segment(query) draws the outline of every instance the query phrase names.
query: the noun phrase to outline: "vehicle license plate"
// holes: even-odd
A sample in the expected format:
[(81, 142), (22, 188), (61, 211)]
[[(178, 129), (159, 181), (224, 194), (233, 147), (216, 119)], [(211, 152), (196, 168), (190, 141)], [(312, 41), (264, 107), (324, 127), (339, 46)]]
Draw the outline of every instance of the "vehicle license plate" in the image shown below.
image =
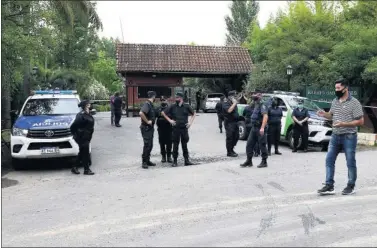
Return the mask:
[(54, 154), (59, 153), (59, 148), (55, 147), (51, 147), (47, 148), (41, 148), (41, 153), (44, 154)]

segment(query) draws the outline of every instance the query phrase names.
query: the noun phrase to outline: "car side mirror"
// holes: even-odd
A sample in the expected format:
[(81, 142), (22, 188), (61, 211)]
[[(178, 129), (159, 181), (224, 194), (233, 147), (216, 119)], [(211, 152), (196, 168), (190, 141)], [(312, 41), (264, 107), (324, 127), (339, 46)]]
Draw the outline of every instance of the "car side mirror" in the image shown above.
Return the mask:
[(90, 114), (92, 115), (96, 115), (96, 109), (92, 109), (91, 111), (90, 109)]

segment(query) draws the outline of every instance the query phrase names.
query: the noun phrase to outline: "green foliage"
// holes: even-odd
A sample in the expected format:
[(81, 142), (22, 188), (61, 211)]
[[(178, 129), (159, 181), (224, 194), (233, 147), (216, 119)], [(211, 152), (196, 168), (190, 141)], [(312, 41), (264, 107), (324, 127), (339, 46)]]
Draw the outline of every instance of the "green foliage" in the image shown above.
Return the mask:
[(225, 17), (225, 20), (228, 32), (226, 36), (226, 45), (240, 45), (245, 42), (248, 35), (250, 24), (256, 20), (259, 10), (259, 4), (256, 0), (241, 1), (237, 1), (233, 0), (230, 7), (231, 15)]
[[(257, 24), (252, 23), (245, 45), (249, 50), (255, 67), (246, 88), (250, 90), (258, 89), (265, 90), (285, 90), (302, 91), (307, 83), (317, 87), (332, 85), (335, 80), (341, 77), (347, 78), (352, 85), (362, 85), (366, 91), (365, 101), (369, 101), (372, 94), (377, 94), (376, 74), (377, 70), (377, 47), (374, 43), (377, 39), (377, 4), (372, 1), (354, 1), (354, 3), (321, 1), (298, 1), (289, 3), (289, 7), (287, 12), (280, 11), (276, 17), (271, 19), (264, 29), (260, 29)], [(292, 65), (293, 71), (290, 90), (288, 88), (286, 70), (287, 65)], [(261, 73), (264, 68), (265, 73)]]

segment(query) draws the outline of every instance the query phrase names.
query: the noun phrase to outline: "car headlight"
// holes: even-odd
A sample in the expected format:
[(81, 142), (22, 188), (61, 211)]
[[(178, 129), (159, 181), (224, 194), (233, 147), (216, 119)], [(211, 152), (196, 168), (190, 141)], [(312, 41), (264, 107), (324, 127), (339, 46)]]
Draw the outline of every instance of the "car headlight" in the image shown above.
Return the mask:
[(24, 136), (26, 137), (28, 133), (28, 130), (27, 129), (23, 129), (17, 128), (14, 127), (12, 130), (12, 135), (15, 136)]
[(325, 122), (326, 121), (314, 119), (309, 119), (308, 122), (309, 125), (311, 125), (324, 126)]

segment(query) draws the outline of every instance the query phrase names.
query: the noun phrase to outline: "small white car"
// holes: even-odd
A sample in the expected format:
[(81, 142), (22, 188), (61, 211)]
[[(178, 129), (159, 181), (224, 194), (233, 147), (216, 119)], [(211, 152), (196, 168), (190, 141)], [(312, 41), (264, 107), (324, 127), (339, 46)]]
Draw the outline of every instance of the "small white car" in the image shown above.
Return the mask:
[[(18, 117), (13, 126), (11, 136), (11, 148), (12, 164), (15, 169), (20, 169), (24, 167), (24, 161), (32, 159), (68, 157), (77, 157), (79, 152), (79, 148), (70, 131), (70, 127), (75, 119), (77, 113), (82, 110), (78, 106), (80, 99), (76, 91), (58, 91), (35, 91), (33, 95), (29, 96), (25, 102), (20, 112)], [(92, 113), (95, 114), (95, 109)]]
[(207, 94), (203, 102), (202, 107), (203, 112), (207, 113), (209, 111), (215, 111), (215, 107), (218, 102), (220, 102), (220, 97), (224, 96), (225, 98), (225, 95), (221, 93), (209, 93), (211, 94)]

